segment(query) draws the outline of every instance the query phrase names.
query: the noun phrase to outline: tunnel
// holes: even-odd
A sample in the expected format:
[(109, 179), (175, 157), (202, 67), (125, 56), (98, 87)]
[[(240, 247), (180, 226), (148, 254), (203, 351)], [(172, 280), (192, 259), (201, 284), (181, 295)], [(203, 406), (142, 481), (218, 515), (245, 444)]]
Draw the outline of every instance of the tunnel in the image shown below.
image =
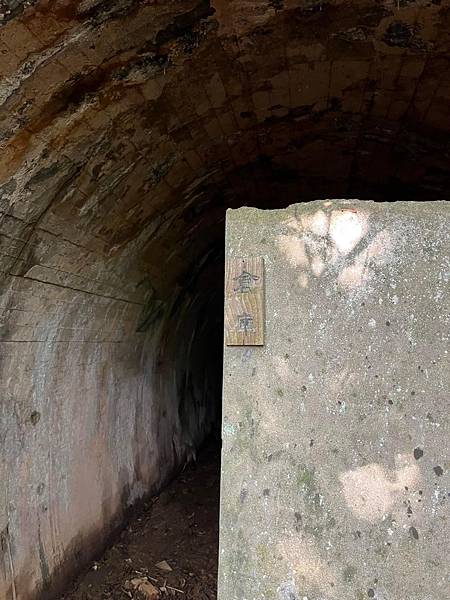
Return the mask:
[(449, 182), (450, 3), (446, 0), (170, 0), (4, 0), (0, 2), (1, 288), (0, 507), (0, 596), (8, 600), (51, 599), (110, 542), (134, 506), (158, 493), (197, 453), (207, 438), (220, 435), (225, 210), (247, 205), (271, 209), (316, 199), (337, 198), (421, 201), (445, 198)]

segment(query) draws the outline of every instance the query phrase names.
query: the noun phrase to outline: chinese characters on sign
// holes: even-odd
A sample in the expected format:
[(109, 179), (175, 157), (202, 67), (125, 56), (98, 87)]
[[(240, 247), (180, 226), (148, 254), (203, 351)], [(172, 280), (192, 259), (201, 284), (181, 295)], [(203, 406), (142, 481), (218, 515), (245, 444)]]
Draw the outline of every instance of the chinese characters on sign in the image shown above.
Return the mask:
[(239, 276), (234, 278), (234, 281), (238, 281), (238, 285), (235, 289), (235, 291), (239, 291), (241, 293), (246, 293), (250, 291), (252, 286), (253, 282), (258, 281), (259, 277), (252, 274), (245, 270), (243, 265), (243, 270)]
[(249, 258), (229, 259), (226, 263), (225, 290), (225, 339), (227, 345), (264, 345), (264, 316), (263, 312), (264, 288), (263, 258), (259, 257), (247, 257)]
[(253, 316), (252, 316), (247, 313), (245, 313), (241, 315), (238, 315), (238, 329), (241, 331), (253, 331), (252, 325), (253, 323)]

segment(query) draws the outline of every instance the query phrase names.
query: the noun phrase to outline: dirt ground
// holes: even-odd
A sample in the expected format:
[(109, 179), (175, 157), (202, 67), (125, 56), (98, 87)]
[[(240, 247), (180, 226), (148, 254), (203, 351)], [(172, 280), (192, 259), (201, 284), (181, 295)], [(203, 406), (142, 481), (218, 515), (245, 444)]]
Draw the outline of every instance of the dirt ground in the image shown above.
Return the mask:
[[(116, 600), (157, 598), (177, 598), (181, 600), (216, 600), (216, 588), (218, 547), (219, 468), (219, 449), (208, 447), (200, 454), (198, 462), (186, 468), (177, 479), (146, 507), (127, 527), (113, 546), (106, 551), (105, 555), (70, 587), (60, 600)], [(160, 591), (158, 596), (146, 595), (139, 581), (148, 582)], [(156, 567), (164, 560), (172, 571), (164, 564)]]

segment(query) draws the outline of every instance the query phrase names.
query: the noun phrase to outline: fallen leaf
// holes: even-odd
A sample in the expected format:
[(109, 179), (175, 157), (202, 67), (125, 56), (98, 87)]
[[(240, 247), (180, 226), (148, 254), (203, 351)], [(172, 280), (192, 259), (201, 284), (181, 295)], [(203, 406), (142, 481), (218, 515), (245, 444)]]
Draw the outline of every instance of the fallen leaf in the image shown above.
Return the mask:
[(155, 600), (159, 598), (160, 594), (159, 595), (159, 590), (148, 581), (144, 581), (139, 587), (138, 590), (143, 597), (147, 600)]
[(172, 570), (171, 566), (169, 565), (167, 561), (164, 560), (159, 562), (155, 565), (159, 570), (166, 572), (171, 572)]

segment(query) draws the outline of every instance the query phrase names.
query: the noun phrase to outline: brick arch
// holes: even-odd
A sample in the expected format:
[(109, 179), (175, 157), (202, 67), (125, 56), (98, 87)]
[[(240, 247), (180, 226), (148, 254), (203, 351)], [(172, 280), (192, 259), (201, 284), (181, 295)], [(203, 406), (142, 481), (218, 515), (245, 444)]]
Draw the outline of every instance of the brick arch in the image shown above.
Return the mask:
[[(209, 400), (217, 392), (218, 358), (209, 378), (204, 376), (210, 355), (211, 331), (220, 344), (221, 254), (225, 208), (249, 204), (268, 208), (320, 197), (350, 197), (418, 200), (444, 198), (448, 186), (449, 2), (272, 0), (260, 2), (187, 0), (169, 2), (42, 0), (30, 2), (5, 1), (0, 23), (0, 214), (2, 284), (0, 437), (2, 457), (0, 472), (0, 533), (14, 560), (15, 585), (21, 598), (48, 597), (67, 578), (88, 561), (120, 523), (129, 507), (161, 487), (213, 427), (217, 406)], [(13, 594), (7, 553), (0, 563), (0, 596)]]

